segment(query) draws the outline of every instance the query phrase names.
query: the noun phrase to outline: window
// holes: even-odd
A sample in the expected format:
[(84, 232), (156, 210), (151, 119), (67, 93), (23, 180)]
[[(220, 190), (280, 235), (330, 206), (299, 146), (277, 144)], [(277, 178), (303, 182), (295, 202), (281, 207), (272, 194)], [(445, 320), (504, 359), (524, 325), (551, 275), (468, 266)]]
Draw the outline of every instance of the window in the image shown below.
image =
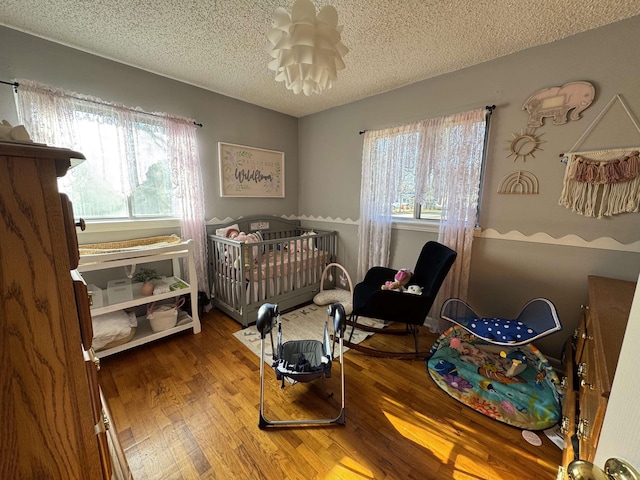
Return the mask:
[(60, 189), (68, 194), (74, 206), (74, 213), (86, 219), (134, 219), (178, 216), (179, 206), (174, 200), (166, 134), (164, 124), (159, 118), (155, 120), (152, 115), (139, 115), (135, 113), (124, 121), (110, 108), (95, 105), (90, 108), (76, 108), (72, 113), (77, 130), (78, 148), (88, 159), (70, 171), (67, 175), (59, 180)]
[[(485, 153), (485, 143), (492, 106), (442, 117), (428, 119), (411, 124), (366, 132), (363, 144), (358, 263), (358, 277), (363, 278), (372, 266), (389, 266), (392, 222), (403, 217), (438, 220), (438, 241), (459, 253), (452, 272), (445, 281), (438, 297), (466, 297), (473, 234), (477, 221), (480, 190)], [(441, 326), (432, 324), (430, 328), (438, 328)]]
[[(405, 218), (419, 218), (420, 210), (420, 205), (416, 203), (416, 184), (415, 179), (417, 156), (417, 147), (420, 136), (419, 132), (412, 132), (410, 133), (403, 133), (395, 135), (392, 141), (390, 142), (406, 146), (401, 151), (401, 158), (395, 159), (400, 163), (398, 171), (399, 176), (398, 189), (395, 193), (395, 197), (392, 203), (391, 216)], [(379, 142), (384, 142), (390, 139), (378, 139)]]
[[(400, 167), (397, 171), (400, 178), (397, 191), (392, 205), (391, 214), (395, 220), (404, 219), (419, 219), (439, 222), (442, 216), (443, 198), (446, 192), (439, 183), (442, 172), (442, 166), (435, 165), (426, 172), (422, 182), (417, 181), (417, 172), (421, 146), (425, 133), (420, 131), (407, 134), (394, 135), (393, 141), (402, 143), (401, 156), (392, 160), (398, 162)], [(438, 132), (437, 144), (446, 145), (449, 141), (458, 144), (473, 140), (464, 138), (468, 130), (466, 126), (452, 124)], [(468, 159), (474, 162), (480, 162), (480, 169), (484, 168), (484, 156), (480, 157), (469, 156)], [(416, 190), (421, 183), (422, 187), (422, 202), (416, 199)], [(378, 142), (388, 141), (389, 138), (378, 139)], [(476, 188), (480, 188), (480, 184)]]
[(147, 113), (136, 107), (129, 107), (24, 79), (15, 79), (19, 85), (15, 97), (18, 116), (36, 142), (68, 148), (82, 152), (88, 160), (69, 171), (61, 183), (61, 190), (67, 192), (74, 203), (74, 213), (86, 219), (112, 219), (127, 220), (132, 219), (171, 218), (180, 223), (181, 238), (192, 240), (199, 290), (208, 291), (208, 278), (206, 274), (206, 232), (204, 216), (204, 190), (201, 178), (195, 120), (167, 113)]

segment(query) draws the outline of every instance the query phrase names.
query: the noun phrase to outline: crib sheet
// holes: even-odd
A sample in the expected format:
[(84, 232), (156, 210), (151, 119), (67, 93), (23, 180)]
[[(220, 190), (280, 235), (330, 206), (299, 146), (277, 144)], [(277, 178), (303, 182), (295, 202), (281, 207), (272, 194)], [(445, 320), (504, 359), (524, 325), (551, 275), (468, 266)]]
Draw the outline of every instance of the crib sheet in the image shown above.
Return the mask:
[[(429, 375), (438, 386), (456, 400), (489, 417), (519, 428), (531, 430), (542, 430), (557, 424), (561, 414), (561, 396), (558, 388), (559, 382), (557, 375), (543, 354), (534, 346), (530, 344), (514, 348), (492, 345), (478, 339), (459, 326), (453, 326), (440, 336), (431, 351), (431, 356), (427, 362)], [(511, 376), (506, 375), (513, 366), (512, 360), (501, 356), (501, 351), (516, 357), (521, 353), (526, 361), (526, 368), (518, 374)], [(454, 339), (453, 349), (451, 342)]]
[(289, 254), (288, 252), (270, 251), (259, 261), (254, 262), (252, 266), (245, 268), (245, 278), (249, 280), (254, 281), (259, 279), (264, 280), (268, 278), (277, 278), (282, 276), (307, 270), (314, 267), (321, 272), (329, 258), (330, 254), (329, 252), (318, 250), (293, 253)]

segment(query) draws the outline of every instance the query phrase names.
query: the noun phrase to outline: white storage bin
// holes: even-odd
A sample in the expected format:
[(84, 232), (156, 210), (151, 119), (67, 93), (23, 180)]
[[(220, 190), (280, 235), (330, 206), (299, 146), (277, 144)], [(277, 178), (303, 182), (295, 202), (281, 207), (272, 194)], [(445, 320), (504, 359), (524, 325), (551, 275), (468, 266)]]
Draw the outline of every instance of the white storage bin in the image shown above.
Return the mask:
[(92, 283), (87, 285), (87, 290), (91, 299), (91, 308), (99, 308), (103, 306), (103, 290)]
[(126, 279), (112, 280), (108, 282), (107, 288), (109, 304), (113, 305), (114, 304), (129, 301), (133, 299), (131, 279)]

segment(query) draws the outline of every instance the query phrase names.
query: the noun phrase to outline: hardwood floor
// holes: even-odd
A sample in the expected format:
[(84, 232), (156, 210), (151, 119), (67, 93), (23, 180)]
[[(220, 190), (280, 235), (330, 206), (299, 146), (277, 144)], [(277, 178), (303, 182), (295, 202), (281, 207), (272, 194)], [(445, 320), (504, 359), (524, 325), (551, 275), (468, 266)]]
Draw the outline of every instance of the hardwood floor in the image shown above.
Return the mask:
[[(428, 375), (423, 361), (394, 360), (368, 357), (352, 350), (345, 353), (346, 397), (346, 426), (291, 428), (264, 430), (258, 429), (259, 385), (259, 359), (231, 335), (242, 327), (215, 309), (202, 318), (202, 333), (195, 335), (188, 332), (102, 359), (101, 382), (123, 447), (135, 479), (438, 479), (490, 480), (501, 479), (536, 480), (555, 479), (562, 452), (541, 432), (543, 446), (535, 447), (523, 440), (520, 430), (489, 419), (452, 399), (435, 385)], [(265, 413), (269, 419), (333, 417), (339, 413), (340, 398), (339, 367), (337, 362), (333, 377), (325, 381), (326, 390), (336, 392), (330, 399), (326, 396), (320, 381), (286, 386), (283, 391), (270, 368), (265, 373)], [(366, 343), (390, 350), (403, 343), (410, 349), (413, 339), (377, 334)], [(423, 328), (420, 334), (421, 347), (430, 346), (436, 338)]]

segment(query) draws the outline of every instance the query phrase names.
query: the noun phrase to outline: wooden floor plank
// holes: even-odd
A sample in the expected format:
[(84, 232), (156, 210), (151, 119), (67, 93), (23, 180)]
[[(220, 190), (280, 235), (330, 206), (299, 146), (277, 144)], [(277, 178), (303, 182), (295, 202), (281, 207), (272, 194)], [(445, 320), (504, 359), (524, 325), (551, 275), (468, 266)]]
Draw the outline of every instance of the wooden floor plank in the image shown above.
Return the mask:
[[(260, 360), (231, 335), (242, 327), (215, 309), (202, 319), (202, 332), (197, 335), (186, 332), (102, 359), (101, 384), (110, 406), (114, 422), (135, 479), (334, 479), (396, 479), (525, 480), (554, 479), (562, 452), (540, 432), (543, 446), (534, 448), (522, 438), (520, 430), (489, 419), (454, 400), (436, 386), (429, 376), (422, 360), (397, 360), (368, 357), (352, 350), (345, 353), (346, 401), (346, 426), (316, 426), (259, 430)], [(336, 363), (334, 374), (322, 385), (319, 381), (282, 387), (270, 367), (265, 370), (265, 413), (279, 419), (322, 418), (336, 416), (340, 408), (340, 366)], [(413, 348), (413, 337), (376, 335), (364, 344), (395, 351)], [(422, 349), (434, 343), (435, 336), (421, 328), (420, 345)]]

